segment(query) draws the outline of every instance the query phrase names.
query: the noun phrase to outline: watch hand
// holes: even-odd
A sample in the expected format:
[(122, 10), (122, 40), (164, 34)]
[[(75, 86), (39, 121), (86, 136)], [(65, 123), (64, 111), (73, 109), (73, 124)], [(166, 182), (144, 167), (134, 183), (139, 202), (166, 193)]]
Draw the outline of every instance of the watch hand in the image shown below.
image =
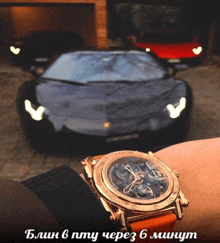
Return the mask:
[(126, 186), (123, 190), (124, 193), (127, 193), (131, 190), (135, 183), (139, 178), (135, 178), (130, 184)]
[(140, 176), (136, 176), (136, 178), (127, 186), (123, 189), (124, 193), (128, 193), (134, 185), (135, 184), (140, 184), (144, 181), (143, 180)]
[(134, 172), (130, 166), (128, 165), (127, 164), (124, 168), (126, 169), (136, 177), (137, 176), (135, 172), (134, 174)]
[(152, 172), (152, 170), (150, 166), (149, 166), (147, 162), (146, 161), (146, 165), (151, 172)]
[(138, 166), (138, 170), (141, 172), (143, 172), (141, 168)]
[(154, 194), (152, 189), (148, 186), (149, 187), (147, 187), (149, 191), (147, 192), (151, 194), (150, 196), (153, 197), (151, 196), (155, 197), (155, 194)]

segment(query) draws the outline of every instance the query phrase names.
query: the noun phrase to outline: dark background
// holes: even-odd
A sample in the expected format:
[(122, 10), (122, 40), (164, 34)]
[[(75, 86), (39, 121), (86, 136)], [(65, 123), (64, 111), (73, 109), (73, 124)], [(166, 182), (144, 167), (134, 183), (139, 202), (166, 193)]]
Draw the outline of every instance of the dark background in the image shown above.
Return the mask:
[[(194, 32), (193, 35), (199, 37), (201, 43), (205, 49), (206, 53), (210, 47), (209, 54), (213, 54), (220, 55), (220, 27), (219, 18), (220, 6), (218, 1), (209, 1), (187, 0), (154, 0), (124, 1), (120, 1), (112, 0), (108, 2), (108, 23), (109, 39), (115, 39), (119, 37), (125, 37), (128, 35), (138, 35), (139, 33), (135, 27), (132, 20), (132, 6), (138, 3), (143, 4), (156, 5), (160, 5), (179, 6), (183, 8), (184, 14), (184, 23), (189, 26), (188, 30)], [(117, 10), (117, 6), (121, 5), (120, 10)]]
[[(123, 38), (129, 35), (138, 35), (139, 33), (135, 27), (132, 18), (132, 6), (135, 4), (160, 5), (177, 6), (181, 6), (184, 10), (185, 13), (183, 22), (188, 26), (189, 26), (188, 30), (193, 32), (195, 36), (199, 37), (200, 41), (204, 48), (206, 55), (211, 55), (213, 54), (220, 55), (220, 23), (219, 16), (220, 8), (219, 1), (215, 0), (206, 1), (192, 0), (138, 0), (134, 1), (128, 0), (119, 1), (113, 0), (107, 0), (108, 18), (108, 38), (114, 40), (117, 38), (122, 37)], [(0, 40), (1, 50), (5, 49), (4, 48), (4, 33), (2, 30), (3, 18), (4, 17), (0, 16)], [(8, 4), (0, 4), (0, 7), (11, 6)], [(121, 5), (120, 10), (116, 8)], [(2, 54), (5, 51), (1, 51)], [(36, 4), (32, 6), (37, 6)]]

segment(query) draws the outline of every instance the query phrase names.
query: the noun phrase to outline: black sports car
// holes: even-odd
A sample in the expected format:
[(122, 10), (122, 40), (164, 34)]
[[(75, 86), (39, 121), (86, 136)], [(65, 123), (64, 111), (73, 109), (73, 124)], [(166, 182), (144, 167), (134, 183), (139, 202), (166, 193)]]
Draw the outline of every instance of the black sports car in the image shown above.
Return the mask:
[[(186, 134), (188, 130), (192, 101), (191, 90), (187, 83), (172, 76), (147, 52), (136, 50), (118, 50), (110, 51), (84, 50), (61, 54), (46, 70), (41, 76), (34, 80), (23, 84), (18, 93), (17, 104), (22, 126), (27, 136), (37, 145), (43, 142), (48, 145), (50, 141), (57, 141), (60, 146), (67, 141), (75, 145), (94, 147), (122, 144), (143, 144), (146, 149), (153, 149), (177, 142)], [(61, 143), (61, 138), (65, 138)]]
[(67, 31), (60, 31), (52, 30), (49, 31), (34, 32), (23, 38), (13, 40), (9, 41), (9, 47), (11, 59), (13, 62), (13, 64), (20, 66), (30, 71), (34, 71), (36, 67), (42, 67), (46, 65), (50, 62), (51, 58), (55, 55), (64, 53), (64, 52), (76, 50), (82, 48), (84, 44), (84, 39), (75, 33)]

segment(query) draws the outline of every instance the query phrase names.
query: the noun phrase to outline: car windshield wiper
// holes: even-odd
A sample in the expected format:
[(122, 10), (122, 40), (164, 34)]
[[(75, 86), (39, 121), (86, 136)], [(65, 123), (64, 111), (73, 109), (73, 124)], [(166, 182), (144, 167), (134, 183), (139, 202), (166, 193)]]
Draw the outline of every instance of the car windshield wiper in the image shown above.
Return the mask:
[(99, 83), (97, 84), (101, 83), (100, 84), (108, 83), (117, 84), (115, 83), (127, 84), (142, 83), (153, 82), (157, 80), (166, 79), (172, 77), (170, 74), (166, 73), (163, 77), (159, 78), (150, 79), (142, 80), (135, 80), (137, 81), (133, 80), (135, 81), (129, 80), (124, 80), (106, 81), (98, 80), (100, 81), (87, 81), (86, 84), (91, 84), (95, 83), (93, 84)]
[(62, 82), (70, 84), (82, 85), (86, 85), (86, 83), (81, 83), (76, 81), (66, 80), (51, 78), (49, 78), (41, 77), (42, 80), (46, 80), (55, 81)]
[(87, 81), (87, 84), (98, 83), (102, 83), (100, 84), (107, 83), (113, 83), (111, 84), (119, 83), (123, 83), (121, 84), (125, 83), (129, 84), (130, 82), (130, 84), (133, 83), (139, 82), (140, 81), (135, 81), (121, 80), (116, 80), (114, 81)]
[(168, 79), (174, 76), (170, 75), (172, 74), (166, 73), (165, 73), (163, 77), (163, 79)]

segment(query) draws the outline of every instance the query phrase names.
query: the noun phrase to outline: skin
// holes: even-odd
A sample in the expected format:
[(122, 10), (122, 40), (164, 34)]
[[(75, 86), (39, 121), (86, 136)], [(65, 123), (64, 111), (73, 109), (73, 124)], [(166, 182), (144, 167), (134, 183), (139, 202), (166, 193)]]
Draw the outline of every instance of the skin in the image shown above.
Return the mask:
[(220, 138), (214, 138), (216, 139), (211, 139), (188, 142), (183, 143), (166, 148), (157, 152), (156, 155), (172, 169), (177, 170), (180, 174), (179, 181), (181, 189), (190, 203), (187, 208), (183, 208), (184, 218), (176, 223), (175, 232), (197, 232), (197, 236), (199, 240), (219, 242), (220, 236), (220, 199), (219, 195), (220, 189), (219, 177), (220, 173)]

